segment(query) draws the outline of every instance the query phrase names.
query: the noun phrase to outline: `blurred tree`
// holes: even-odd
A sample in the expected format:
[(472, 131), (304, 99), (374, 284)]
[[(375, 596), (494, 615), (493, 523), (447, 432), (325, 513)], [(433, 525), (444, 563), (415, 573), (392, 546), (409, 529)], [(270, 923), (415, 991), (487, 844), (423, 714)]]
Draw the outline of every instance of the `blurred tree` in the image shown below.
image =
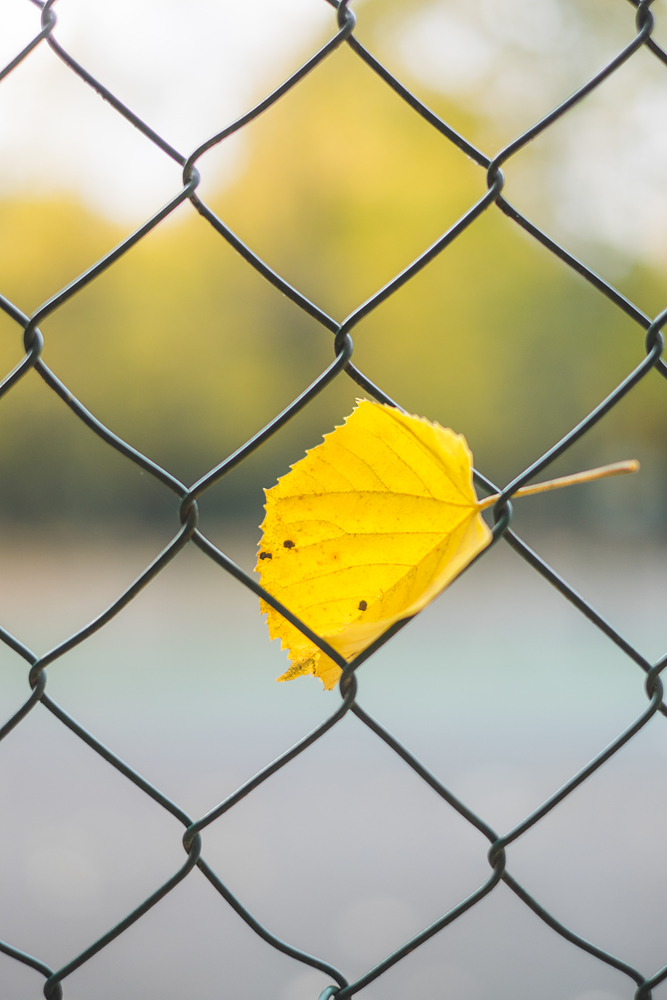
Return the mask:
[[(259, 277), (188, 205), (44, 322), (45, 360), (83, 403), (117, 433), (188, 481), (217, 463), (286, 405), (332, 358), (332, 336)], [(642, 330), (493, 207), (422, 272), (355, 328), (356, 363), (403, 406), (466, 433), (480, 468), (504, 482), (553, 443), (602, 398), (643, 356)], [(485, 173), (418, 116), (346, 48), (342, 48), (247, 130), (247, 165), (238, 179), (211, 199), (216, 212), (269, 264), (339, 320), (411, 262), (485, 192)], [(4, 472), (0, 504), (6, 516), (133, 513), (152, 516), (163, 507), (157, 490), (138, 483), (138, 474), (84, 430), (33, 373), (2, 401), (0, 451)], [(83, 270), (124, 235), (68, 200), (0, 204), (2, 293), (28, 312)], [(344, 375), (310, 408), (212, 493), (211, 510), (260, 509), (261, 491), (350, 410), (357, 388)], [(608, 456), (615, 436), (657, 444), (665, 431), (666, 397), (659, 376), (653, 376), (580, 450), (582, 462)], [(486, 125), (452, 101), (419, 88), (431, 106), (463, 134), (483, 142)], [(623, 289), (649, 311), (658, 308), (663, 282), (639, 264), (622, 276)], [(4, 316), (1, 321), (3, 371), (20, 357), (20, 330)], [(526, 169), (540, 170), (537, 154)]]

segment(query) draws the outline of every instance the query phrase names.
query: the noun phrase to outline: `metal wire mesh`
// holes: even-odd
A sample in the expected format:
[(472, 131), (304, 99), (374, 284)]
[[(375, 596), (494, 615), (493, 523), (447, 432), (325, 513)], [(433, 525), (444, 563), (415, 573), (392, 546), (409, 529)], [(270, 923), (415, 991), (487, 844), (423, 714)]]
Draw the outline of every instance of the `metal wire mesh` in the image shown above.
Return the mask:
[[(327, 0), (335, 10), (337, 28), (331, 39), (277, 89), (186, 157), (152, 129), (62, 48), (55, 36), (54, 0), (29, 0), (41, 10), (41, 31), (0, 73), (0, 83), (40, 45), (46, 46), (86, 85), (90, 87), (183, 170), (183, 187), (161, 211), (29, 316), (1, 295), (0, 307), (22, 329), (25, 357), (1, 382), (0, 395), (8, 393), (32, 368), (93, 434), (169, 489), (180, 501), (180, 527), (170, 543), (129, 588), (98, 618), (40, 658), (1, 627), (0, 639), (29, 664), (30, 698), (0, 729), (1, 741), (39, 704), (182, 824), (186, 859), (181, 868), (116, 925), (57, 970), (2, 940), (0, 950), (44, 975), (44, 995), (51, 1000), (61, 999), (66, 978), (128, 929), (197, 867), (223, 899), (268, 945), (330, 977), (333, 983), (322, 992), (320, 1000), (333, 996), (347, 1000), (479, 902), (502, 881), (545, 924), (575, 946), (626, 975), (636, 985), (635, 1000), (649, 1000), (654, 987), (667, 978), (667, 966), (654, 972), (638, 970), (576, 934), (550, 913), (514, 879), (507, 867), (507, 849), (633, 738), (657, 712), (667, 715), (660, 676), (667, 656), (652, 665), (510, 529), (513, 494), (581, 438), (654, 369), (667, 379), (661, 328), (667, 319), (667, 309), (652, 318), (523, 216), (504, 198), (502, 165), (600, 86), (643, 47), (667, 67), (667, 54), (653, 39), (652, 0), (632, 0), (636, 9), (636, 34), (610, 63), (570, 97), (490, 159), (427, 107), (381, 64), (355, 37), (355, 18), (346, 0)], [(388, 405), (398, 405), (351, 363), (353, 327), (436, 257), (484, 213), (497, 208), (645, 330), (646, 355), (605, 400), (503, 489), (494, 509), (494, 541), (504, 540), (642, 670), (648, 706), (633, 724), (543, 804), (502, 837), (455, 796), (380, 723), (366, 713), (358, 701), (357, 668), (406, 623), (399, 623), (351, 662), (347, 662), (198, 530), (198, 499), (318, 395), (332, 379), (348, 376), (361, 386), (366, 394)], [(332, 335), (335, 359), (302, 394), (249, 441), (189, 487), (125, 442), (84, 407), (41, 359), (44, 341), (38, 324), (110, 267), (186, 200), (255, 270)], [(189, 544), (195, 545), (225, 572), (273, 606), (343, 668), (340, 705), (328, 719), (204, 816), (194, 820), (94, 737), (46, 694), (47, 667), (107, 624)], [(347, 45), (394, 93), (441, 135), (444, 142), (453, 143), (486, 172), (487, 192), (411, 264), (339, 323), (274, 271), (199, 198), (197, 162), (203, 153), (246, 126), (283, 97), (341, 45)], [(488, 839), (489, 877), (474, 892), (353, 982), (327, 962), (277, 938), (236, 898), (202, 856), (202, 834), (207, 828), (312, 745), (349, 713), (374, 733), (453, 809)], [(499, 492), (496, 486), (476, 470), (477, 485), (485, 493)]]

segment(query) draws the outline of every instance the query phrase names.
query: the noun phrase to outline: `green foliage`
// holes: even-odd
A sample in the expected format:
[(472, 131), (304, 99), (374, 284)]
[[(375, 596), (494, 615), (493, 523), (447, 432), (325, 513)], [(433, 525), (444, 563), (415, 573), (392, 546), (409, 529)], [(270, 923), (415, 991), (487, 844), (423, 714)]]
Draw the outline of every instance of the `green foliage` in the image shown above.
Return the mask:
[[(286, 405), (332, 358), (332, 336), (261, 279), (188, 205), (43, 323), (46, 361), (82, 402), (119, 435), (188, 481), (217, 463)], [(590, 410), (643, 356), (642, 330), (493, 208), (428, 267), (354, 329), (356, 364), (407, 408), (466, 434), (481, 469), (505, 482)], [(246, 168), (238, 179), (211, 200), (216, 211), (268, 263), (339, 320), (399, 271), (464, 213), (485, 192), (485, 173), (422, 121), (345, 48), (247, 130)], [(1, 503), (6, 514), (132, 512), (139, 517), (163, 507), (158, 492), (79, 425), (33, 372), (1, 404), (0, 456), (4, 469)], [(2, 293), (28, 312), (118, 243), (124, 233), (68, 201), (0, 203)], [(357, 388), (344, 377), (204, 501), (212, 509), (261, 509), (261, 488), (348, 413)], [(665, 392), (657, 375), (587, 443), (581, 464), (631, 456), (609, 452), (622, 425), (625, 443), (639, 434), (657, 442), (665, 432)], [(657, 309), (663, 282), (639, 266), (622, 279), (623, 290), (647, 309)], [(0, 360), (5, 372), (21, 357), (21, 334), (15, 324), (2, 316)], [(466, 135), (479, 135), (481, 125), (437, 95), (428, 95), (433, 106)]]

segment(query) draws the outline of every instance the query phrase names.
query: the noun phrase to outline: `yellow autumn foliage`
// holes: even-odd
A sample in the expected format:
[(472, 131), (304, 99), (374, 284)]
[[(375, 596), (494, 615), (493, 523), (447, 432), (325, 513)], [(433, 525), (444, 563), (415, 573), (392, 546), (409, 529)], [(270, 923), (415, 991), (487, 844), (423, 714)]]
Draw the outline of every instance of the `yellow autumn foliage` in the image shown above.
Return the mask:
[[(473, 459), (464, 437), (436, 423), (375, 402), (359, 399), (354, 412), (266, 492), (266, 512), (256, 568), (264, 588), (347, 660), (351, 660), (395, 624), (416, 615), (443, 590), (490, 544), (493, 535), (481, 514), (499, 499), (499, 493), (479, 501), (473, 485)], [(264, 600), (259, 601), (272, 639), (280, 638), (293, 664), (278, 680), (290, 680), (307, 673), (319, 677), (327, 690), (335, 687), (342, 669), (300, 630)], [(567, 486), (638, 471), (639, 462), (630, 460), (520, 488), (516, 495), (528, 496)]]
[[(491, 540), (491, 532), (482, 517), (472, 482), (472, 456), (463, 437), (437, 424), (376, 403), (361, 400), (351, 415), (266, 493), (266, 515), (257, 566), (264, 587), (347, 659), (353, 657), (396, 622), (416, 614), (453, 580)], [(293, 663), (281, 680), (312, 672), (330, 689), (337, 683), (341, 669), (304, 635), (264, 601), (261, 609), (267, 613), (270, 638), (280, 638)]]

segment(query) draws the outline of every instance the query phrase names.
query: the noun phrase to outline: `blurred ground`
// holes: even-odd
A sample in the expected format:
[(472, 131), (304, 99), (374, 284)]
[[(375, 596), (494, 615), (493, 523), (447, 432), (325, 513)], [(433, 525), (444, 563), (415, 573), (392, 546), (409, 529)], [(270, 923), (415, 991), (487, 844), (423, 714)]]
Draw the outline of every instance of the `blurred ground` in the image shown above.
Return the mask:
[[(525, 816), (630, 723), (645, 706), (641, 672), (505, 546), (496, 548), (360, 670), (359, 701), (488, 821), (504, 832)], [(204, 833), (204, 855), (231, 889), (274, 932), (357, 976), (467, 894), (487, 876), (486, 844), (354, 718), (348, 719)], [(311, 679), (276, 686), (285, 657), (268, 639), (254, 598), (194, 551), (187, 551), (103, 632), (49, 668), (49, 694), (121, 757), (193, 815), (204, 813), (334, 709), (339, 699)], [(5, 807), (0, 827), (1, 937), (56, 966), (70, 959), (144, 898), (183, 862), (179, 825), (39, 707), (8, 738), (0, 758), (0, 789)], [(658, 717), (603, 769), (508, 851), (510, 871), (569, 927), (649, 973), (667, 961), (664, 943), (665, 877), (659, 860), (664, 842), (667, 730)], [(181, 886), (64, 984), (67, 1000), (176, 997), (315, 1000), (327, 979), (275, 952), (252, 933), (196, 871)], [(385, 1000), (404, 998), (614, 1000), (633, 996), (632, 983), (557, 937), (501, 885), (491, 896), (368, 988), (362, 996)], [(52, 546), (37, 538), (27, 559), (5, 544), (1, 597), (4, 625), (41, 652), (90, 619), (128, 583), (159, 546), (142, 542)], [(535, 547), (645, 654), (655, 658), (663, 651), (664, 550), (554, 536), (535, 541)], [(3, 995), (25, 1000), (41, 997), (41, 976), (0, 955)], [(11, 715), (26, 694), (25, 670), (16, 657), (2, 651), (2, 716)], [(239, 536), (232, 548), (240, 561), (251, 564), (254, 539)]]

